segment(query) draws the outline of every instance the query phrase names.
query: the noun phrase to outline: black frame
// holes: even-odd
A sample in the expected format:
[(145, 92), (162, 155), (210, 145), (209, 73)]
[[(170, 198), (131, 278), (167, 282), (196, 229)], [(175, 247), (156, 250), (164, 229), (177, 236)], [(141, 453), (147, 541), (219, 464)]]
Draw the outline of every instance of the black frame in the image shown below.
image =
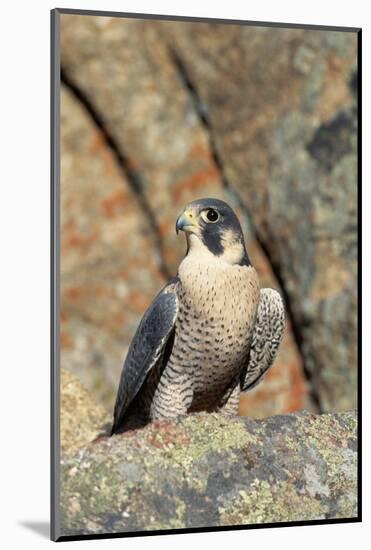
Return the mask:
[[(362, 373), (361, 369), (362, 359), (361, 337), (362, 331), (362, 306), (361, 302), (362, 282), (361, 264), (362, 258), (362, 212), (361, 208), (362, 202), (362, 29), (358, 27), (344, 27), (309, 24), (298, 24), (211, 18), (105, 11), (61, 8), (56, 8), (51, 11), (51, 172), (51, 230), (50, 243), (51, 265), (51, 343), (50, 347), (51, 367), (51, 418), (50, 429), (51, 451), (51, 499), (50, 506), (51, 512), (50, 535), (52, 540), (58, 542), (65, 541), (133, 537), (204, 532), (245, 530), (277, 527), (300, 526), (362, 522)], [(357, 476), (358, 486), (358, 515), (354, 518), (328, 519), (243, 525), (144, 531), (67, 536), (60, 535), (59, 528), (60, 478), (59, 472), (60, 456), (60, 348), (59, 344), (60, 328), (59, 317), (60, 307), (60, 135), (60, 18), (62, 14), (159, 20), (196, 22), (318, 30), (325, 30), (357, 33), (357, 151), (358, 157), (357, 174), (358, 280), (358, 363), (357, 368), (358, 424), (357, 433), (358, 449)]]

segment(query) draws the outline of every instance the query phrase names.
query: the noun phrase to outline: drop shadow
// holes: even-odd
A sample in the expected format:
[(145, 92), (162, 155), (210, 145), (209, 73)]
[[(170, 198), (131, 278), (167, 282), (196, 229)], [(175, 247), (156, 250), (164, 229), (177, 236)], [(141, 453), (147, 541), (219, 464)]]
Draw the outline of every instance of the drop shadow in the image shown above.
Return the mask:
[(50, 523), (45, 521), (46, 522), (40, 521), (22, 521), (18, 522), (19, 525), (36, 533), (43, 538), (45, 538), (49, 539), (50, 537)]

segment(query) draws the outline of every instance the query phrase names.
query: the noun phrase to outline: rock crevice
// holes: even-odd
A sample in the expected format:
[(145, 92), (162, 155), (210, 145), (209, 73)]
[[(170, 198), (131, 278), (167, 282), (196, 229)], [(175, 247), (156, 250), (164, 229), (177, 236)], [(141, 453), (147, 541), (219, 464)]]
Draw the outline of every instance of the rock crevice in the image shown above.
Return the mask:
[(136, 198), (143, 213), (147, 219), (153, 235), (154, 243), (157, 249), (157, 255), (159, 268), (165, 280), (169, 279), (171, 275), (164, 259), (164, 254), (162, 240), (160, 231), (156, 217), (143, 191), (144, 186), (143, 177), (138, 167), (133, 166), (129, 156), (123, 149), (122, 144), (119, 144), (109, 129), (97, 107), (90, 99), (83, 89), (75, 82), (71, 78), (66, 70), (62, 66), (61, 71), (61, 83), (69, 90), (88, 113), (96, 128), (102, 135), (104, 141), (116, 160), (118, 167), (123, 174), (125, 180), (129, 185)]
[[(78, 144), (71, 137), (60, 187), (66, 201), (82, 214), (62, 226), (62, 235), (71, 233), (65, 253), (76, 259), (73, 296), (81, 295), (78, 307), (65, 318), (64, 350), (73, 350), (77, 373), (86, 369), (86, 354), (79, 353), (82, 328), (70, 330), (71, 323), (81, 324), (81, 310), (91, 308), (79, 275), (82, 268), (91, 276), (90, 266), (84, 265), (86, 250), (94, 251), (117, 230), (136, 251), (128, 256), (126, 245), (114, 260), (125, 266), (112, 275), (105, 260), (93, 267), (105, 283), (104, 293), (109, 294), (108, 282), (115, 278), (125, 311), (137, 306), (136, 324), (165, 279), (174, 274), (185, 251), (174, 233), (174, 220), (187, 202), (208, 195), (228, 201), (241, 218), (249, 251), (264, 286), (279, 287), (285, 299), (291, 327), (281, 347), (276, 367), (266, 379), (267, 399), (258, 387), (245, 401), (246, 413), (263, 416), (304, 407), (322, 411), (347, 410), (356, 406), (357, 376), (357, 292), (357, 162), (355, 69), (357, 34), (297, 29), (270, 29), (231, 25), (202, 25), (189, 22), (164, 22), (64, 15), (61, 21), (61, 54), (64, 82), (70, 86), (79, 105), (68, 105), (76, 113), (88, 109), (91, 123), (82, 167)], [(116, 344), (107, 340), (99, 347), (100, 332), (114, 321), (118, 328), (126, 314), (113, 315), (107, 302), (94, 316), (100, 320), (88, 329), (95, 333), (89, 348), (97, 352)], [(147, 260), (154, 257), (161, 282), (129, 281), (126, 271), (134, 268), (152, 272)], [(119, 168), (122, 192), (113, 191), (109, 176), (115, 171), (107, 162), (107, 151)], [(117, 368), (102, 356), (102, 385), (117, 376)], [(99, 231), (90, 231), (103, 190), (102, 217)], [(121, 325), (125, 342), (130, 342), (136, 325), (130, 321)], [(81, 187), (92, 195), (89, 208), (81, 201)], [(106, 144), (99, 149), (94, 132), (98, 129)], [(99, 186), (95, 170), (108, 172)], [(80, 128), (73, 122), (76, 136), (86, 129), (86, 119)], [(113, 391), (103, 399), (112, 407)], [(86, 220), (83, 231), (76, 235), (76, 227)], [(127, 214), (136, 218), (129, 227)], [(65, 127), (71, 123), (66, 109)], [(152, 299), (141, 300), (144, 293)]]

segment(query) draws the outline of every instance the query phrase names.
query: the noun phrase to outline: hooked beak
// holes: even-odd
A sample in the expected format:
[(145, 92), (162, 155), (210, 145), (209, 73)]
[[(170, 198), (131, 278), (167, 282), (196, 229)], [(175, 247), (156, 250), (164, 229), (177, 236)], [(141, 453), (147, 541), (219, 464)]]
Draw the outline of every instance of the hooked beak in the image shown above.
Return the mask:
[(176, 222), (176, 233), (178, 234), (179, 230), (181, 230), (187, 232), (193, 232), (194, 228), (198, 228), (198, 225), (193, 214), (188, 211), (184, 211), (178, 218)]

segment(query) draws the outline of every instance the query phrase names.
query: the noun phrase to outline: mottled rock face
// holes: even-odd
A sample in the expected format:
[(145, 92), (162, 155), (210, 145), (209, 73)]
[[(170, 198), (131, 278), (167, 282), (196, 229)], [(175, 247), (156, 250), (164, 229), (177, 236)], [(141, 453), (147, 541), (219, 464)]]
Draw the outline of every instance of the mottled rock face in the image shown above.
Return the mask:
[(117, 164), (112, 153), (86, 111), (66, 89), (62, 86), (61, 103), (61, 365), (77, 374), (94, 396), (111, 408), (123, 359), (139, 319), (154, 296), (162, 286), (163, 279), (159, 271), (155, 247), (148, 222)]
[(62, 455), (74, 454), (78, 449), (83, 447), (99, 436), (106, 425), (110, 426), (111, 418), (104, 408), (94, 402), (90, 394), (81, 384), (77, 377), (65, 369), (61, 369), (60, 382), (61, 405), (60, 426), (61, 449), (60, 450)]
[(268, 255), (287, 298), (305, 365), (311, 376), (312, 388), (324, 410), (340, 410), (356, 405), (356, 272), (357, 240), (356, 99), (354, 85), (356, 81), (356, 33), (347, 33), (227, 26), (204, 25), (201, 33), (195, 23), (177, 27), (166, 26), (186, 77), (196, 90), (199, 99), (205, 107), (216, 150), (220, 156), (228, 185), (236, 191), (264, 249)]
[(62, 16), (61, 46), (65, 73), (82, 89), (97, 111), (102, 114), (105, 125), (121, 150), (127, 155), (130, 165), (136, 172), (137, 181), (155, 216), (162, 240), (163, 252), (169, 271), (175, 271), (185, 247), (179, 245), (174, 229), (176, 219), (186, 203), (209, 194), (222, 199), (223, 193), (219, 172), (215, 166), (208, 145), (208, 136), (198, 119), (187, 90), (180, 79), (176, 68), (168, 52), (167, 45), (157, 27), (151, 22), (102, 17)]
[(197, 414), (172, 423), (155, 422), (143, 429), (111, 437), (103, 437), (86, 446), (73, 456), (64, 457), (61, 467), (61, 535), (93, 534), (150, 530), (297, 521), (336, 518), (353, 518), (357, 516), (357, 490), (356, 417), (353, 412), (317, 415), (302, 412), (296, 414), (273, 417), (260, 421), (244, 418), (230, 418), (216, 414)]
[[(127, 20), (120, 18), (61, 16), (61, 54), (65, 83), (79, 94), (62, 93), (62, 363), (81, 375), (91, 391), (111, 408), (123, 357), (142, 313), (169, 274), (174, 274), (185, 249), (174, 233), (174, 221), (186, 203), (201, 196), (214, 196), (227, 201), (238, 211), (246, 236), (249, 255), (258, 271), (262, 284), (283, 290), (297, 338), (288, 330), (275, 365), (262, 384), (241, 399), (241, 412), (258, 417), (312, 406), (311, 393), (324, 411), (353, 408), (356, 398), (356, 180), (355, 71), (356, 37), (354, 33)], [(303, 374), (303, 364), (310, 376), (309, 384)], [(85, 102), (97, 116), (89, 116)]]

